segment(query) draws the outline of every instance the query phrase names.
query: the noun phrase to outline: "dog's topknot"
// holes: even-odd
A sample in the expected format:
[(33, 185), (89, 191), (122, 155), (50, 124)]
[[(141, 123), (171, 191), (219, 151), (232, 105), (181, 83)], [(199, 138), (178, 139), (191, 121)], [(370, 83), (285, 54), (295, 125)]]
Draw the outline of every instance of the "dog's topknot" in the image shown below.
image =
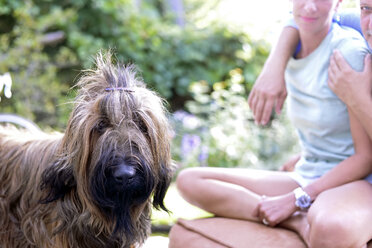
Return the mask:
[[(107, 91), (111, 91), (127, 89), (128, 92), (133, 90), (134, 87), (146, 87), (142, 79), (137, 75), (137, 71), (134, 65), (130, 64), (126, 65), (119, 63), (114, 63), (112, 54), (109, 50), (107, 53), (99, 52), (95, 59), (95, 69), (90, 69), (83, 72), (82, 76), (76, 85), (82, 91), (95, 92), (98, 94), (105, 90)], [(83, 95), (81, 91), (79, 95)]]

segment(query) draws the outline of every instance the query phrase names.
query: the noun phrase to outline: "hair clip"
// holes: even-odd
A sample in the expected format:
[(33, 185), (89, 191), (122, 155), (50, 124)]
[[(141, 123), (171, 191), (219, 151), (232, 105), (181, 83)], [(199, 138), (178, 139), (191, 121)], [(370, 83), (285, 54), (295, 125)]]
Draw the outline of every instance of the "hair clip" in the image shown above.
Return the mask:
[(124, 87), (109, 87), (111, 88), (106, 88), (105, 91), (117, 91), (115, 90), (119, 91), (132, 92), (135, 92), (133, 91), (135, 90), (131, 89)]

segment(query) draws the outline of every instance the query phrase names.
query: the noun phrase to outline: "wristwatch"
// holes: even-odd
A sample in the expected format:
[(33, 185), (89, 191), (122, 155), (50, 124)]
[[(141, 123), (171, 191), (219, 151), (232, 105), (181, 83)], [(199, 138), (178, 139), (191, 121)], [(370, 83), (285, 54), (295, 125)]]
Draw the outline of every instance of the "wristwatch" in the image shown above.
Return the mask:
[(294, 204), (302, 210), (306, 210), (310, 207), (311, 203), (312, 203), (311, 198), (300, 186), (293, 191), (295, 195), (296, 200)]

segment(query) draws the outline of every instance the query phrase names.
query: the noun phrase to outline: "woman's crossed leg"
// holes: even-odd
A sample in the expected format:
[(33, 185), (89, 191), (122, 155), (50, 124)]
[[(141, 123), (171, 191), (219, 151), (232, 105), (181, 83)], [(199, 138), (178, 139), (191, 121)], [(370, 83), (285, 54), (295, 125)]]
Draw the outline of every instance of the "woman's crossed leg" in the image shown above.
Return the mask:
[[(177, 186), (182, 196), (192, 204), (218, 216), (261, 222), (261, 218), (256, 215), (257, 206), (262, 200), (262, 196), (277, 196), (289, 193), (299, 186), (286, 172), (245, 169), (213, 168), (191, 168), (181, 172), (177, 179)], [(322, 247), (355, 248), (363, 247), (372, 237), (372, 213), (371, 209), (372, 203), (372, 185), (365, 181), (358, 181), (325, 191), (319, 195), (307, 213), (303, 212), (284, 221), (279, 225), (297, 232), (302, 237), (309, 247), (314, 248)]]

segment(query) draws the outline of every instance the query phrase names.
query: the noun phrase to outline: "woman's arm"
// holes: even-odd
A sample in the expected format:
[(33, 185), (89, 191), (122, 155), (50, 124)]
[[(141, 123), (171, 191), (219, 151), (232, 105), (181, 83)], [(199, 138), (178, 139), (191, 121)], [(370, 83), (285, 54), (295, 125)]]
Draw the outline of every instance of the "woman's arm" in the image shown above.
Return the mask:
[(283, 28), (276, 45), (275, 45), (266, 61), (262, 71), (256, 81), (252, 89), (248, 99), (249, 106), (252, 109), (256, 124), (261, 125), (266, 125), (270, 119), (271, 114), (274, 107), (277, 113), (280, 113), (287, 94), (285, 86), (284, 73), (288, 61), (294, 52), (299, 40), (298, 30), (293, 27), (288, 26)]
[(356, 117), (352, 110), (349, 109), (350, 123), (351, 132), (353, 137), (355, 153), (351, 156), (343, 161), (338, 165), (319, 179), (305, 187), (304, 189), (314, 200), (322, 192), (328, 189), (339, 186), (357, 180), (361, 179), (365, 177), (371, 173), (372, 157), (372, 144), (371, 140), (367, 134), (360, 121)]

